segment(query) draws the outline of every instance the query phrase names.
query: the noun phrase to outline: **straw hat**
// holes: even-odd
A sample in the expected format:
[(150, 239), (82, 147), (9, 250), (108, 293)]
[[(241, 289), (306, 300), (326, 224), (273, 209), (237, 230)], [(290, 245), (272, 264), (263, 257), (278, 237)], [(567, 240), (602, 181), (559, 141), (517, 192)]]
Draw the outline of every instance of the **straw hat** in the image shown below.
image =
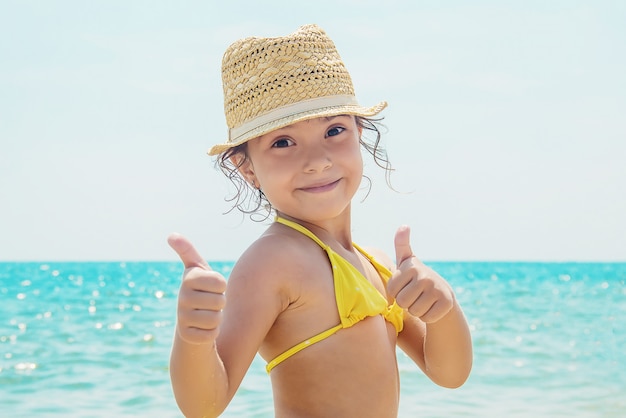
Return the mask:
[(300, 121), (314, 118), (347, 114), (368, 117), (376, 115), (386, 107), (387, 103), (382, 102), (372, 107), (361, 107), (356, 99), (351, 78), (332, 41), (321, 28), (315, 25), (301, 26), (296, 32), (284, 37), (268, 38), (251, 37), (236, 41), (225, 52), (222, 63), (222, 76), (224, 95), (224, 107), (228, 131), (228, 139), (226, 143), (213, 146), (207, 153), (215, 155), (272, 131)]

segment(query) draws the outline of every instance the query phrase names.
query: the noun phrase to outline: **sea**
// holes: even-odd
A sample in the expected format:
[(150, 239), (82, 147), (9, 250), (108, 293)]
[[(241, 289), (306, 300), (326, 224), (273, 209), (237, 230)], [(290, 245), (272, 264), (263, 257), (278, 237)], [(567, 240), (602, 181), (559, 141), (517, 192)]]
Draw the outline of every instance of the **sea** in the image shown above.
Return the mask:
[[(433, 262), (429, 264), (448, 280), (454, 288), (471, 327), (475, 360), (470, 379), (459, 389), (446, 389), (436, 386), (399, 350), (398, 357), (401, 380), (400, 417), (626, 417), (626, 263)], [(168, 364), (175, 323), (176, 301), (183, 267), (176, 262), (0, 262), (0, 417), (182, 417), (171, 391)], [(223, 417), (273, 417), (270, 382), (261, 359), (257, 357)], [(210, 265), (228, 277), (234, 263), (213, 261)]]

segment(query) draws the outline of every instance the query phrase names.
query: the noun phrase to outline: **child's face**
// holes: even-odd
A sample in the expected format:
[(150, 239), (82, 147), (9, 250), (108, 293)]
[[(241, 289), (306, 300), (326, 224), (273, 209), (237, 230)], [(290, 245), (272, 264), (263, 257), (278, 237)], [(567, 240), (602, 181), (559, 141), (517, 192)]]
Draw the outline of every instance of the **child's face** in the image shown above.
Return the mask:
[(302, 220), (317, 221), (337, 216), (347, 209), (361, 182), (363, 170), (363, 165), (359, 140), (361, 133), (354, 116), (337, 116), (328, 118), (320, 118), (299, 122), (249, 141), (248, 146), (248, 160), (240, 170), (245, 178), (259, 186), (268, 200), (277, 211)]

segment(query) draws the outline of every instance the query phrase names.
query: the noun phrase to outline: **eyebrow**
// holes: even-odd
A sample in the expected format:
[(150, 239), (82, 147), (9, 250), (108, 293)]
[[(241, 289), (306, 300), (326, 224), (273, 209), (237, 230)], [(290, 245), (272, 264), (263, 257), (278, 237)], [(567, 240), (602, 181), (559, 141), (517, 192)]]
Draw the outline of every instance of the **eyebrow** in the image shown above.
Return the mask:
[[(336, 118), (343, 117), (352, 116), (350, 115), (345, 114), (341, 114), (339, 115), (327, 116), (323, 117), (313, 118), (302, 121), (301, 122), (310, 122), (316, 119), (322, 119), (326, 122), (329, 122)], [(277, 133), (281, 131), (289, 131), (294, 129), (293, 124), (280, 128), (279, 128), (274, 131), (267, 134), (265, 135), (268, 135), (272, 133)]]
[(336, 118), (344, 117), (348, 117), (353, 115), (343, 114), (339, 114), (341, 115), (328, 116), (323, 118), (327, 121), (330, 121)]

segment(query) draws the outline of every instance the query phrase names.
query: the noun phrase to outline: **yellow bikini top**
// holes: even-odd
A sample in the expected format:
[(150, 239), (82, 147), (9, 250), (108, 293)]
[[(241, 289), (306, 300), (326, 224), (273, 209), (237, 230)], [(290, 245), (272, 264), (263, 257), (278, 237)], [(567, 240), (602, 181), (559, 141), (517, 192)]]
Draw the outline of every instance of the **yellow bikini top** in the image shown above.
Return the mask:
[[(269, 362), (266, 367), (268, 373), (280, 363), (307, 347), (332, 335), (341, 329), (350, 327), (367, 317), (381, 315), (395, 327), (397, 334), (403, 329), (404, 312), (395, 302), (390, 306), (386, 299), (355, 267), (324, 243), (310, 231), (301, 225), (277, 216), (276, 221), (299, 231), (313, 240), (325, 250), (332, 265), (336, 301), (341, 323), (334, 327), (310, 338), (285, 351)], [(369, 260), (386, 284), (391, 276), (389, 269), (379, 263), (362, 249), (353, 243), (354, 247)]]

